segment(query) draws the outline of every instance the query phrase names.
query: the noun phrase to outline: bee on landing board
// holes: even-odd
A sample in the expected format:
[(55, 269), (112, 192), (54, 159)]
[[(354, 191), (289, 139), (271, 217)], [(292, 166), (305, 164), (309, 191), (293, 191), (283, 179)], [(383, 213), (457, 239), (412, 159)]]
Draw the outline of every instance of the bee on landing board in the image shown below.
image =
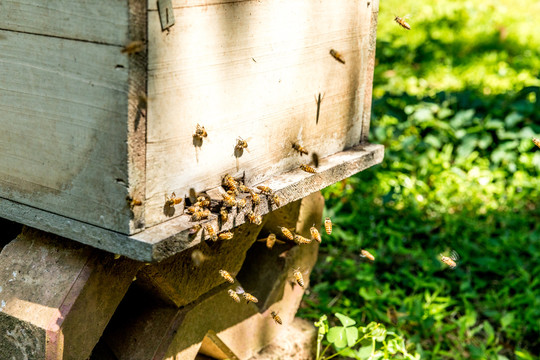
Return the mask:
[(227, 222), (228, 218), (228, 214), (229, 214), (226, 207), (221, 207), (220, 210), (220, 218), (222, 222), (223, 223)]
[(376, 260), (375, 259), (375, 258), (371, 253), (366, 250), (361, 250), (361, 254), (360, 255), (361, 257), (365, 257), (372, 261)]
[(235, 302), (240, 303), (240, 298), (239, 296), (234, 290), (230, 289), (228, 291), (229, 296), (235, 301)]
[(251, 195), (253, 205), (255, 205), (255, 206), (260, 204), (260, 199), (259, 195), (250, 189), (250, 191), (249, 191)]
[(192, 236), (193, 236), (199, 232), (202, 227), (200, 224), (195, 224), (197, 225), (192, 226), (189, 231), (189, 235)]
[(321, 236), (319, 232), (315, 226), (315, 224), (313, 224), (313, 225), (310, 229), (311, 237), (319, 243), (323, 242), (322, 241)]
[(277, 206), (278, 207), (280, 207), (281, 203), (281, 199), (277, 194), (273, 194), (273, 196), (271, 198), (271, 202)]
[(235, 195), (226, 194), (222, 194), (223, 202), (224, 206), (228, 207), (232, 207), (236, 206), (236, 200), (234, 196)]
[(223, 270), (219, 270), (219, 274), (227, 281), (232, 284), (233, 282), (234, 284), (234, 279), (227, 271)]
[(170, 197), (166, 195), (166, 197), (165, 206), (170, 207), (181, 203), (182, 202), (182, 198), (180, 198), (176, 197), (175, 193), (173, 192)]
[(290, 230), (284, 227), (279, 227), (281, 231), (286, 238), (290, 240), (294, 240), (294, 236)]
[(328, 216), (325, 220), (324, 226), (325, 228), (326, 233), (329, 235), (332, 233), (332, 223), (330, 218)]
[(316, 170), (312, 167), (311, 166), (306, 164), (303, 164), (299, 167), (303, 170), (309, 173), (316, 173)]
[(281, 319), (276, 312), (272, 311), (271, 313), (271, 317), (275, 322), (276, 323), (282, 325), (282, 321)]
[(256, 215), (251, 211), (245, 214), (249, 222), (256, 225), (261, 225), (262, 223), (262, 216), (260, 215)]
[(223, 186), (227, 188), (228, 190), (232, 190), (234, 191), (237, 189), (238, 183), (233, 177), (228, 174), (226, 174), (223, 178), (222, 182)]
[(446, 256), (442, 254), (440, 254), (440, 261), (447, 265), (452, 269), (455, 269), (457, 265), (457, 262), (459, 259), (460, 258), (458, 253), (454, 250), (453, 249), (450, 253), (450, 256)]
[(236, 206), (240, 209), (244, 208), (246, 206), (247, 202), (245, 198), (244, 199), (240, 199), (236, 200)]
[(404, 20), (409, 16), (406, 16), (402, 18), (398, 16), (395, 16), (394, 21), (399, 24), (399, 25), (405, 29), (409, 30), (411, 29), (410, 25)]
[(343, 64), (345, 64), (345, 60), (344, 60), (342, 55), (340, 53), (333, 49), (331, 49), (329, 53), (330, 53), (331, 56), (339, 62)]
[(262, 194), (268, 195), (272, 195), (273, 193), (272, 189), (267, 186), (261, 185), (257, 186), (257, 188), (260, 192)]
[(296, 282), (300, 287), (305, 288), (305, 285), (304, 280), (302, 274), (299, 269), (300, 268), (295, 268), (297, 269), (293, 269), (293, 276)]
[(218, 239), (218, 236), (217, 236), (215, 231), (212, 225), (208, 224), (205, 227), (205, 229), (209, 236), (210, 240), (215, 241), (219, 240)]
[(298, 152), (299, 152), (301, 156), (305, 154), (306, 155), (308, 155), (308, 151), (306, 149), (296, 142), (295, 141), (292, 145), (292, 148)]
[(540, 139), (536, 138), (532, 138), (533, 143), (538, 147), (540, 147)]

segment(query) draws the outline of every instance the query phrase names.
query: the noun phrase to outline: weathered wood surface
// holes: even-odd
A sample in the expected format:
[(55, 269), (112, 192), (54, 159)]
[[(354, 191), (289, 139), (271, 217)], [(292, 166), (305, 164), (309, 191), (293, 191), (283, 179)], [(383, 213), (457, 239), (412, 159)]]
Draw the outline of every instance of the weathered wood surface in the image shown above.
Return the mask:
[(2, 0), (0, 4), (0, 29), (69, 39), (73, 39), (106, 44), (119, 45), (125, 45), (130, 41), (128, 27), (129, 19), (128, 0), (120, 1), (109, 1), (93, 0), (77, 1), (55, 0), (40, 1), (34, 0)]
[[(182, 215), (164, 223), (147, 229), (137, 234), (130, 236), (108, 230), (79, 221), (73, 220), (66, 221), (64, 217), (48, 212), (28, 207), (12, 201), (0, 199), (0, 217), (22, 222), (36, 228), (61, 235), (98, 248), (124, 255), (130, 258), (142, 261), (159, 261), (200, 243), (204, 232), (200, 231), (196, 237), (189, 237), (189, 230), (195, 223), (191, 222), (189, 215)], [(335, 154), (321, 160), (317, 174), (309, 174), (299, 169), (295, 169), (264, 182), (278, 193), (282, 200), (281, 206), (302, 198), (325, 187), (381, 162), (385, 153), (382, 145), (365, 144), (355, 148)], [(223, 225), (220, 231), (224, 231), (240, 225), (246, 221), (244, 213), (230, 215), (229, 221)], [(256, 213), (263, 215), (277, 208), (274, 206), (269, 208), (269, 203), (263, 200)], [(202, 222), (211, 224), (218, 230), (217, 215), (213, 214), (209, 220)]]
[[(162, 32), (155, 3), (149, 1), (148, 94), (149, 98), (147, 140), (147, 178), (145, 218), (148, 227), (168, 219), (163, 210), (164, 197), (172, 192), (183, 195), (193, 186), (198, 192), (216, 187), (224, 174), (245, 171), (249, 182), (257, 183), (297, 167), (300, 163), (309, 161), (292, 150), (292, 142), (299, 141), (306, 148), (324, 157), (357, 145), (362, 137), (362, 120), (366, 105), (365, 93), (372, 85), (368, 75), (372, 27), (372, 6), (365, 1), (349, 0), (321, 1), (304, 0), (228, 1), (173, 1), (176, 24), (167, 32)], [(208, 136), (200, 147), (194, 146), (192, 136), (198, 123), (206, 127)], [(248, 141), (248, 149), (238, 159), (234, 155), (234, 147), (239, 136)], [(346, 64), (341, 64), (329, 54), (331, 48), (343, 54)], [(319, 93), (324, 94), (317, 123), (315, 98)]]

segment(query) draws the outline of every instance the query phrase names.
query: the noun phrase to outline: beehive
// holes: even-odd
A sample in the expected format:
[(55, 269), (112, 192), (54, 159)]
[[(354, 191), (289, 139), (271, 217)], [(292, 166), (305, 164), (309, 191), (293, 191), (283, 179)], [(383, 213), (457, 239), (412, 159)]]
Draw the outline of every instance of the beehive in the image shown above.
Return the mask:
[[(189, 237), (190, 219), (183, 211), (183, 203), (172, 208), (165, 206), (165, 199), (173, 193), (184, 199), (190, 188), (217, 196), (223, 175), (242, 176), (249, 187), (264, 184), (276, 190), (285, 205), (383, 160), (383, 146), (366, 144), (369, 125), (378, 1), (364, 0), (274, 0), (246, 1), (188, 0), (153, 1), (127, 0), (121, 1), (7, 0), (0, 2), (0, 50), (2, 54), (0, 98), (0, 154), (0, 216), (141, 261), (157, 261), (200, 242), (205, 233)], [(245, 222), (245, 213), (233, 213), (227, 222), (219, 225), (215, 213), (206, 221), (224, 231)], [(299, 170), (300, 164), (309, 163), (313, 152), (321, 159), (316, 175)], [(199, 143), (193, 137), (197, 124), (204, 126), (209, 135)], [(122, 51), (128, 44), (142, 40), (145, 49), (134, 53)], [(256, 211), (262, 215), (278, 207), (266, 201)], [(296, 141), (310, 151), (310, 155), (300, 155), (291, 146)], [(234, 150), (239, 137), (249, 142), (246, 151)], [(339, 51), (345, 63), (335, 60), (329, 50)]]

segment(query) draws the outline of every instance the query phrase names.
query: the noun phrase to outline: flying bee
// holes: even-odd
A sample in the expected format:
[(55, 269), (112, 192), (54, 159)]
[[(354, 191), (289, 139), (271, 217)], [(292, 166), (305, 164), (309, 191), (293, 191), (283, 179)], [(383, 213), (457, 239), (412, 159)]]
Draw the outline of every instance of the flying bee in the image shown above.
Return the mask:
[(270, 233), (266, 239), (266, 245), (268, 249), (272, 249), (276, 241), (276, 235), (272, 233)]
[(205, 227), (205, 229), (209, 236), (211, 241), (216, 241), (218, 240), (218, 236), (217, 236), (215, 231), (212, 225), (208, 224)]
[(128, 205), (131, 209), (136, 206), (140, 206), (142, 205), (142, 201), (137, 199), (135, 199), (128, 195), (126, 198)]
[(247, 203), (246, 199), (238, 199), (240, 200), (236, 200), (236, 206), (241, 209), (245, 207)]
[(315, 224), (313, 224), (313, 225), (310, 229), (311, 237), (317, 241), (317, 242), (321, 243), (322, 241), (321, 236), (319, 232), (315, 226)]
[(345, 61), (340, 53), (333, 49), (331, 49), (329, 53), (333, 57), (339, 62), (343, 64), (345, 64)]
[(124, 47), (121, 51), (121, 53), (129, 55), (132, 55), (143, 51), (145, 47), (145, 45), (144, 41), (137, 40), (131, 42)]
[(262, 221), (262, 216), (260, 215), (256, 215), (251, 211), (245, 214), (249, 222), (256, 225), (261, 225)]
[(220, 240), (229, 240), (233, 238), (233, 233), (229, 231), (227, 231), (219, 234), (218, 236)]
[(324, 224), (325, 230), (328, 235), (330, 235), (332, 232), (332, 223), (330, 218), (328, 217), (326, 217)]
[(308, 239), (300, 235), (296, 234), (294, 234), (294, 241), (298, 244), (308, 244), (312, 242), (312, 240), (310, 239)]
[(316, 152), (312, 153), (312, 161), (316, 169), (317, 168), (319, 167), (319, 156)]
[(219, 270), (219, 274), (227, 281), (230, 283), (234, 283), (234, 279), (227, 271), (223, 270)]
[(297, 268), (293, 270), (293, 276), (296, 282), (300, 287), (305, 288), (305, 285), (304, 280), (302, 274), (299, 269), (300, 268)]
[(299, 167), (303, 170), (310, 173), (316, 173), (316, 170), (312, 167), (306, 164), (303, 164)]
[(451, 268), (451, 269), (455, 269), (456, 265), (457, 267), (457, 262), (459, 259), (460, 258), (458, 253), (454, 250), (453, 249), (450, 253), (450, 256), (445, 256), (442, 254), (440, 254), (440, 260)]
[(165, 206), (170, 207), (181, 203), (183, 199), (181, 198), (176, 197), (175, 193), (173, 192), (170, 197), (166, 196), (166, 199)]
[(222, 222), (227, 222), (228, 218), (228, 214), (229, 214), (226, 207), (221, 207), (220, 210), (220, 217)]
[(268, 195), (272, 195), (273, 193), (272, 189), (267, 186), (261, 185), (257, 186), (257, 188), (260, 192), (262, 194)]
[(240, 137), (238, 137), (237, 140), (237, 142), (235, 146), (235, 150), (240, 151), (241, 151), (244, 149), (248, 150), (248, 144), (246, 140), (244, 140)]
[(254, 296), (246, 292), (245, 292), (242, 294), (245, 299), (247, 302), (247, 303), (251, 302), (256, 303), (258, 303), (258, 299)]
[(191, 253), (191, 258), (193, 262), (196, 267), (199, 267), (202, 263), (203, 262), (209, 258), (203, 254), (202, 251), (198, 250), (196, 250)]
[(363, 249), (362, 251), (361, 249), (361, 253), (360, 255), (361, 257), (365, 257), (372, 261), (375, 261), (375, 259), (374, 255), (373, 255), (369, 252), (368, 251)]
[(295, 141), (292, 145), (292, 148), (297, 151), (302, 155), (308, 155), (308, 151), (306, 149), (296, 142)]
[(230, 289), (228, 291), (229, 296), (235, 301), (235, 302), (240, 303), (240, 298), (239, 296), (234, 290)]
[(409, 16), (406, 16), (402, 18), (398, 16), (395, 16), (394, 21), (395, 21), (402, 27), (408, 30), (412, 29), (411, 28), (410, 25), (404, 20)]
[(227, 207), (234, 207), (236, 204), (236, 200), (234, 196), (235, 195), (226, 194), (222, 194), (223, 200), (223, 204)]
[(290, 240), (294, 240), (294, 236), (292, 232), (288, 229), (284, 227), (279, 227), (281, 231), (286, 238)]
[(540, 139), (536, 138), (532, 138), (533, 143), (538, 147), (540, 147)]
[(208, 134), (204, 127), (198, 124), (197, 124), (195, 134), (194, 132), (193, 137), (198, 139), (201, 140), (203, 139), (201, 138), (206, 138)]
[(387, 316), (392, 324), (395, 326), (397, 326), (398, 322), (398, 317), (396, 311), (394, 307), (389, 307), (387, 310)]
[(282, 325), (282, 321), (281, 319), (276, 312), (272, 311), (271, 314), (272, 319), (276, 322), (275, 323)]

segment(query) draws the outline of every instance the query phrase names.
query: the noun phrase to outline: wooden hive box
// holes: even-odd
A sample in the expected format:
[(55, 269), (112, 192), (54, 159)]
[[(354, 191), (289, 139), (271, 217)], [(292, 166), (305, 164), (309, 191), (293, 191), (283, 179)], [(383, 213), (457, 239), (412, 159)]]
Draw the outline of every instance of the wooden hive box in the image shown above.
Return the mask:
[[(165, 198), (174, 192), (180, 197), (187, 196), (190, 188), (216, 195), (224, 174), (242, 175), (250, 188), (264, 183), (276, 190), (285, 205), (383, 160), (383, 147), (366, 143), (369, 126), (378, 1), (364, 0), (171, 0), (155, 0), (77, 1), (5, 0), (0, 3), (0, 84), (0, 216), (141, 261), (157, 261), (200, 242), (204, 232), (190, 238), (187, 231), (193, 224), (181, 205), (165, 207)], [(299, 170), (300, 164), (309, 162), (314, 151), (321, 159), (316, 175)], [(238, 214), (219, 226), (227, 230), (244, 222), (245, 214)], [(134, 41), (145, 42), (142, 51), (129, 54), (121, 50)], [(193, 137), (197, 124), (204, 126), (208, 134), (201, 144)], [(234, 152), (238, 137), (248, 141), (248, 151)], [(301, 156), (291, 146), (296, 141), (310, 151), (310, 156)], [(256, 211), (262, 215), (278, 207), (266, 201)], [(330, 55), (331, 48), (342, 54), (345, 65)], [(218, 226), (216, 213), (206, 221)], [(129, 198), (141, 205), (130, 206)]]

